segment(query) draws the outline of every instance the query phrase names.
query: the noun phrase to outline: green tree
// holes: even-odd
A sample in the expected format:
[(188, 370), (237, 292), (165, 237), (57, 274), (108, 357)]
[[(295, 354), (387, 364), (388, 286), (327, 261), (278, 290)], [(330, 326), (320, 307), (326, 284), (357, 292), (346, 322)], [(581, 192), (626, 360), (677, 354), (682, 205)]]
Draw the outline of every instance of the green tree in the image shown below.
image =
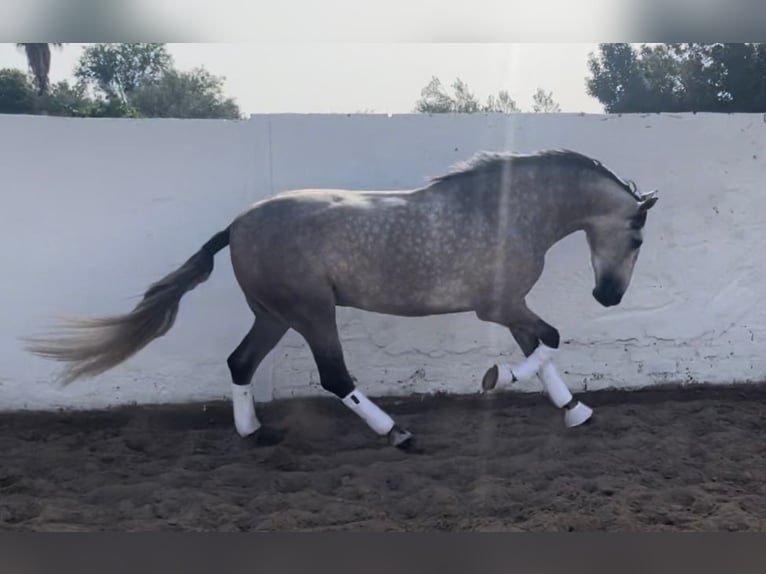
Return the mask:
[(639, 53), (627, 43), (611, 43), (599, 45), (600, 53), (598, 57), (590, 53), (588, 63), (592, 77), (587, 80), (587, 92), (600, 101), (604, 106), (607, 112), (618, 112), (627, 110), (646, 111), (640, 108), (647, 103), (646, 85), (643, 78), (639, 60)]
[(70, 85), (68, 81), (63, 81), (51, 86), (49, 92), (43, 99), (42, 104), (47, 114), (57, 116), (64, 116), (87, 117), (91, 114), (96, 104), (88, 95), (86, 87), (81, 83)]
[(51, 56), (50, 46), (62, 47), (62, 43), (18, 43), (17, 46), (24, 48), (26, 54), (28, 66), (33, 75), (38, 95), (45, 95), (48, 91)]
[(546, 92), (541, 88), (538, 89), (533, 96), (533, 111), (536, 113), (559, 113), (561, 110), (560, 105), (554, 100), (551, 92)]
[(459, 78), (456, 78), (452, 85), (454, 92), (454, 111), (457, 113), (475, 113), (481, 110), (481, 105), (474, 95), (469, 89), (468, 85)]
[(84, 115), (114, 117), (234, 118), (241, 118), (240, 111), (233, 99), (225, 97), (223, 93), (223, 78), (217, 77), (200, 67), (187, 73), (176, 70), (164, 44), (137, 43), (133, 44), (97, 44), (89, 47), (84, 51), (75, 73), (81, 84), (88, 87), (95, 97)]
[(167, 71), (154, 83), (143, 85), (132, 93), (131, 103), (138, 113), (146, 117), (203, 118), (240, 119), (241, 115), (238, 107), (233, 99), (225, 97), (223, 93), (223, 78), (217, 77), (202, 68), (198, 68), (190, 72)]
[(590, 77), (586, 79), (588, 93), (598, 99), (609, 113), (657, 112), (766, 112), (766, 44), (686, 43), (633, 46), (622, 44), (600, 44), (598, 54), (589, 56)]
[(504, 90), (500, 90), (496, 96), (492, 95), (488, 96), (488, 99), (483, 111), (490, 112), (504, 113), (508, 114), (513, 113), (517, 113), (521, 111), (514, 100), (511, 97), (508, 92)]
[(456, 103), (454, 98), (449, 95), (443, 87), (439, 78), (434, 75), (427, 85), (421, 91), (421, 98), (416, 102), (415, 111), (419, 113), (446, 113), (455, 112)]
[(40, 107), (47, 115), (77, 117), (115, 117), (119, 118), (140, 117), (139, 113), (131, 106), (116, 99), (111, 100), (99, 97), (94, 98), (90, 96), (86, 87), (81, 82), (72, 85), (64, 81), (51, 86), (50, 92), (39, 101)]
[(0, 79), (0, 113), (42, 113), (59, 116), (94, 117), (155, 117), (240, 119), (242, 114), (234, 100), (223, 94), (223, 78), (217, 77), (200, 67), (187, 73), (175, 70), (164, 44), (96, 44), (85, 49), (75, 72), (78, 81), (74, 84), (64, 81), (45, 88), (45, 93), (36, 97), (33, 83), (27, 75), (18, 70), (3, 70)]
[(75, 71), (75, 76), (83, 83), (108, 100), (129, 104), (132, 94), (140, 88), (158, 82), (166, 72), (172, 69), (172, 59), (164, 44), (150, 43), (105, 43), (90, 46), (85, 49)]
[(36, 105), (35, 89), (30, 79), (26, 74), (19, 70), (13, 69), (0, 69), (0, 114), (33, 114), (37, 112)]
[(470, 90), (467, 84), (458, 77), (451, 86), (454, 94), (450, 95), (445, 89), (438, 77), (433, 76), (429, 82), (421, 91), (421, 98), (416, 102), (415, 109), (416, 113), (461, 113), (494, 112), (511, 113), (520, 111), (507, 91), (503, 90), (498, 92), (497, 96), (489, 95), (486, 104), (482, 104)]

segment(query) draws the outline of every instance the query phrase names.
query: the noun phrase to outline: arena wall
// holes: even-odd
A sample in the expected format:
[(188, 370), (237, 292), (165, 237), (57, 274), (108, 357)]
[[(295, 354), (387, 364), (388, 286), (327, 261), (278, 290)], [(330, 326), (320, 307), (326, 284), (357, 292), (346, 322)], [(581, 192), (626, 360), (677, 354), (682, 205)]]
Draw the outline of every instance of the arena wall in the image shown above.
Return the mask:
[[(529, 297), (530, 306), (562, 331), (563, 346), (557, 363), (575, 392), (612, 387), (632, 389), (670, 382), (722, 384), (766, 379), (766, 356), (761, 351), (766, 332), (764, 248), (766, 244), (766, 124), (763, 115), (474, 115), (451, 116), (399, 115), (265, 115), (239, 121), (73, 119), (0, 115), (0, 171), (2, 178), (0, 274), (0, 409), (98, 408), (123, 404), (204, 401), (229, 397), (226, 358), (247, 331), (253, 319), (233, 278), (227, 250), (218, 255), (212, 278), (185, 297), (174, 330), (111, 373), (61, 389), (54, 384), (58, 366), (26, 354), (19, 337), (43, 332), (55, 316), (117, 314), (131, 309), (148, 284), (172, 270), (251, 203), (280, 191), (298, 187), (412, 188), (481, 150), (531, 151), (565, 146), (593, 156), (644, 190), (659, 189), (661, 199), (648, 218), (645, 242), (630, 289), (621, 306), (604, 310), (591, 297), (593, 279), (585, 237), (578, 232), (550, 250), (544, 275)], [(476, 393), (485, 370), (496, 361), (514, 362), (522, 356), (506, 330), (467, 314), (419, 319), (396, 318), (343, 309), (339, 314), (347, 361), (361, 388), (371, 396), (437, 392)], [(257, 400), (322, 394), (314, 364), (301, 338), (291, 331), (264, 363), (256, 376)], [(528, 382), (521, 390), (539, 391), (539, 385)]]

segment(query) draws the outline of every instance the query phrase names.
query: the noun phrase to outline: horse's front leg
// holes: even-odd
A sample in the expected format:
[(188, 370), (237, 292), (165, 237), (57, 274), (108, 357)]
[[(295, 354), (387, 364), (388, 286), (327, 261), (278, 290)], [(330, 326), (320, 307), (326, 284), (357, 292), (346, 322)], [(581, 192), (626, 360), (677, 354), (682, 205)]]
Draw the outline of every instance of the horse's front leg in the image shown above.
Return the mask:
[(528, 379), (537, 374), (542, 382), (547, 394), (555, 406), (564, 410), (565, 426), (572, 427), (582, 425), (591, 419), (593, 412), (591, 408), (575, 398), (559, 374), (553, 362), (553, 358), (559, 347), (560, 337), (557, 330), (528, 309), (525, 305), (518, 305), (503, 321), (522, 350), (526, 358), (523, 362), (516, 366), (496, 365), (485, 374), (482, 384), (484, 391), (490, 390), (499, 383)]

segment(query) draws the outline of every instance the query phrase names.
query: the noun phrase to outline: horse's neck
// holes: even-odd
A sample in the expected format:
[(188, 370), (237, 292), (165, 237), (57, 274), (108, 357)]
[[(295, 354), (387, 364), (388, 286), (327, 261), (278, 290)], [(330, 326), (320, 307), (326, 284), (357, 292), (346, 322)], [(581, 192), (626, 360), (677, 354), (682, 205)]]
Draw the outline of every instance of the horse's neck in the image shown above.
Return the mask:
[(443, 201), (450, 205), (459, 213), (467, 213), (466, 203), (479, 202), (486, 202), (487, 217), (496, 217), (489, 210), (509, 211), (499, 214), (499, 220), (509, 222), (522, 218), (534, 232), (535, 249), (544, 252), (568, 235), (584, 229), (587, 221), (599, 203), (590, 192), (568, 189), (563, 186), (554, 190), (546, 189), (541, 190), (539, 199), (533, 201), (528, 194), (513, 195), (509, 198), (501, 198), (503, 191), (486, 180), (479, 180), (480, 186), (476, 181), (459, 185), (438, 185), (421, 188), (411, 197), (419, 199), (428, 211)]
[[(539, 251), (544, 252), (566, 237), (576, 232), (584, 230), (588, 220), (593, 214), (594, 201), (584, 194), (578, 196), (576, 190), (564, 190), (550, 192), (545, 199), (540, 201), (530, 213), (525, 216), (529, 222), (531, 228), (535, 230), (535, 240)], [(524, 203), (517, 203), (517, 209), (524, 207)]]

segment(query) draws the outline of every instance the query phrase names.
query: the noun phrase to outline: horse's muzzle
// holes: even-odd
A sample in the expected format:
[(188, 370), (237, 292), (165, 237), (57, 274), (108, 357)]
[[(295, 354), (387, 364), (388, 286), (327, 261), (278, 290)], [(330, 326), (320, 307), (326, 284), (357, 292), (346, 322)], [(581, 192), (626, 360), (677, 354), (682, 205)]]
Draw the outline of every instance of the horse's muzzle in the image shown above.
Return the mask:
[(624, 291), (618, 283), (612, 279), (605, 278), (595, 287), (592, 293), (594, 298), (604, 307), (609, 307), (618, 305), (621, 301), (624, 294)]

